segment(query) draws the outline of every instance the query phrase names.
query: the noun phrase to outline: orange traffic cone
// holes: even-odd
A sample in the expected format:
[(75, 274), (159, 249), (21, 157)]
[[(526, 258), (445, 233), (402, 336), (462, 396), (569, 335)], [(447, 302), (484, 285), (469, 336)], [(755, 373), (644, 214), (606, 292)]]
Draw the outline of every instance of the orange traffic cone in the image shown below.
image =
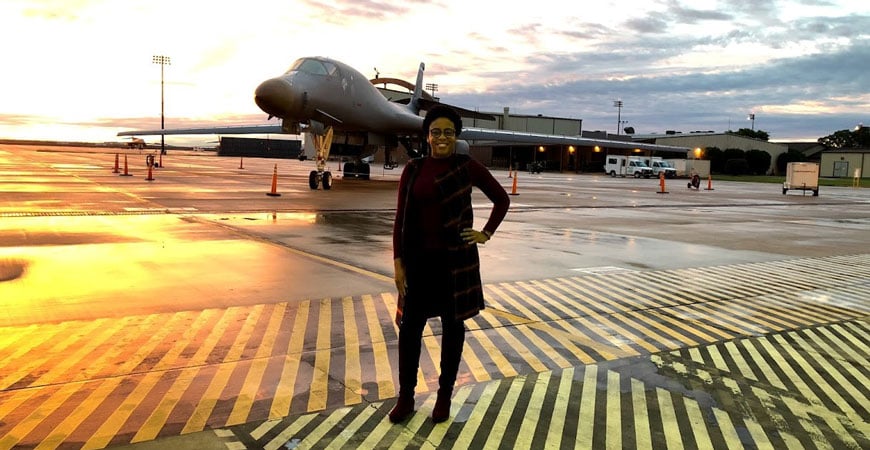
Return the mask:
[(277, 192), (277, 164), (275, 164), (273, 174), (271, 186), (271, 192), (266, 193), (266, 195), (271, 196), (280, 196), (281, 194)]
[(112, 173), (118, 174), (119, 172), (120, 174), (119, 163), (119, 155), (117, 152), (115, 156), (115, 161), (114, 168)]
[(706, 189), (704, 190), (714, 190), (712, 187), (712, 175), (710, 174), (708, 174), (708, 185)]
[(517, 180), (518, 176), (516, 171), (514, 171), (513, 176), (512, 188), (510, 194), (508, 195), (519, 195), (517, 191)]
[(659, 175), (660, 183), (660, 191), (656, 192), (660, 194), (665, 194), (670, 193), (665, 190), (665, 176), (664, 172), (660, 172), (660, 177)]
[(125, 153), (124, 166), (124, 172), (119, 176), (132, 176), (128, 171), (128, 165), (127, 156)]
[(152, 165), (148, 165), (148, 172), (147, 176), (145, 180), (148, 181), (152, 181), (154, 180), (152, 170)]

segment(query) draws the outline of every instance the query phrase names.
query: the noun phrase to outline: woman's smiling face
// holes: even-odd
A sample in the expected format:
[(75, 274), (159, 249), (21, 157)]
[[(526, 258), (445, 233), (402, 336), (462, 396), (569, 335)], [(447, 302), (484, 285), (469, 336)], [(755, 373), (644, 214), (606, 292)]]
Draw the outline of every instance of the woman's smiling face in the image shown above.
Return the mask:
[(431, 151), (431, 156), (435, 158), (443, 158), (448, 157), (454, 153), (456, 140), (455, 128), (453, 123), (449, 118), (441, 117), (434, 120), (429, 127), (428, 141)]

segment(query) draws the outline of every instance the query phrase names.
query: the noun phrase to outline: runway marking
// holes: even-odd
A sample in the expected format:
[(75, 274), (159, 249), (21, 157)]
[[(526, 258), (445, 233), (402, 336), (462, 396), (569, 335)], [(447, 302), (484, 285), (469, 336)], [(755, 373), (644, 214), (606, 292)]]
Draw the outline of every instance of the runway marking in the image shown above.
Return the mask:
[[(761, 446), (805, 445), (813, 432), (849, 444), (866, 442), (870, 387), (870, 328), (865, 321), (870, 312), (870, 254), (726, 266), (735, 286), (727, 292), (713, 289), (704, 301), (687, 299), (685, 285), (643, 294), (648, 273), (622, 273), (485, 285), (489, 305), (480, 316), (470, 320), (456, 394), (478, 401), (485, 384), (494, 386), (489, 405), (456, 406), (462, 422), (450, 421), (451, 432), (420, 422), (418, 431), (429, 436), (459, 436), (475, 445), (485, 443), (493, 426), (512, 432), (525, 429), (518, 445), (536, 448), (557, 429), (565, 438), (595, 446), (662, 445), (721, 448), (748, 439)], [(316, 433), (329, 442), (339, 423), (362, 427), (368, 442), (412, 438), (380, 424), (396, 394), (394, 296), (387, 293), (371, 295), (96, 320), (0, 328), (0, 354), (5, 355), (0, 371), (0, 446), (56, 448), (78, 441), (91, 448), (250, 423), (257, 431), (251, 442), (265, 440), (279, 447), (298, 434), (285, 431), (308, 413), (329, 415), (345, 407), (343, 418), (323, 426), (324, 420), (310, 417), (299, 433)], [(729, 392), (733, 399), (717, 398), (726, 413), (697, 399), (690, 401), (664, 387), (597, 365), (613, 361), (640, 361), (645, 358), (702, 390), (707, 385)], [(430, 320), (425, 327), (417, 394), (431, 409), (440, 361), (440, 322)], [(691, 273), (698, 287), (722, 283), (714, 274), (725, 267), (668, 271), (677, 280)], [(776, 406), (776, 413), (762, 410), (755, 422), (736, 413), (736, 398), (748, 398), (747, 407)], [(795, 291), (787, 275), (779, 285), (771, 280), (799, 270), (803, 290)], [(513, 402), (515, 410), (501, 418), (504, 402)], [(614, 283), (631, 297), (606, 292)], [(732, 435), (724, 416), (743, 432)], [(595, 435), (600, 420), (610, 433)], [(675, 430), (661, 424), (675, 419)], [(838, 274), (836, 281), (825, 278), (828, 272)], [(723, 428), (706, 423), (714, 417)]]

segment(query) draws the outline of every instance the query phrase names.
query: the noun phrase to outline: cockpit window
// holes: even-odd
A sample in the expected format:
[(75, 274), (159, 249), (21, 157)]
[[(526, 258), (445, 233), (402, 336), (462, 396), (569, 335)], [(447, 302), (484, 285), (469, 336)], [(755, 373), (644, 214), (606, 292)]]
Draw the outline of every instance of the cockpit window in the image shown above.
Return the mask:
[(298, 71), (316, 75), (334, 75), (338, 70), (335, 65), (327, 61), (322, 61), (315, 59), (300, 59), (295, 62), (287, 72)]

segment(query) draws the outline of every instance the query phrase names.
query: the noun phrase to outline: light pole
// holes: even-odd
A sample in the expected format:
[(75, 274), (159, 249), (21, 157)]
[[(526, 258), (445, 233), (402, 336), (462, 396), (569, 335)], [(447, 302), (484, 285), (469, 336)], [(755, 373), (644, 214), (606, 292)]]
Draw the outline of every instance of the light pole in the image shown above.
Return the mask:
[(435, 97), (435, 92), (437, 92), (439, 87), (437, 83), (427, 83), (425, 87), (426, 89), (431, 91), (431, 94), (434, 99)]
[(750, 112), (747, 119), (751, 121), (751, 128), (753, 132), (754, 130), (755, 113), (751, 113)]
[[(158, 55), (153, 55), (152, 62), (161, 66), (161, 132), (164, 128), (164, 65), (170, 65), (170, 57), (166, 56)], [(161, 154), (166, 154), (165, 147), (165, 135), (161, 133)]]
[(621, 118), (621, 109), (623, 106), (623, 102), (620, 100), (616, 100), (613, 102), (613, 106), (618, 108), (617, 132), (617, 135), (621, 134), (620, 133), (620, 128), (622, 123)]

